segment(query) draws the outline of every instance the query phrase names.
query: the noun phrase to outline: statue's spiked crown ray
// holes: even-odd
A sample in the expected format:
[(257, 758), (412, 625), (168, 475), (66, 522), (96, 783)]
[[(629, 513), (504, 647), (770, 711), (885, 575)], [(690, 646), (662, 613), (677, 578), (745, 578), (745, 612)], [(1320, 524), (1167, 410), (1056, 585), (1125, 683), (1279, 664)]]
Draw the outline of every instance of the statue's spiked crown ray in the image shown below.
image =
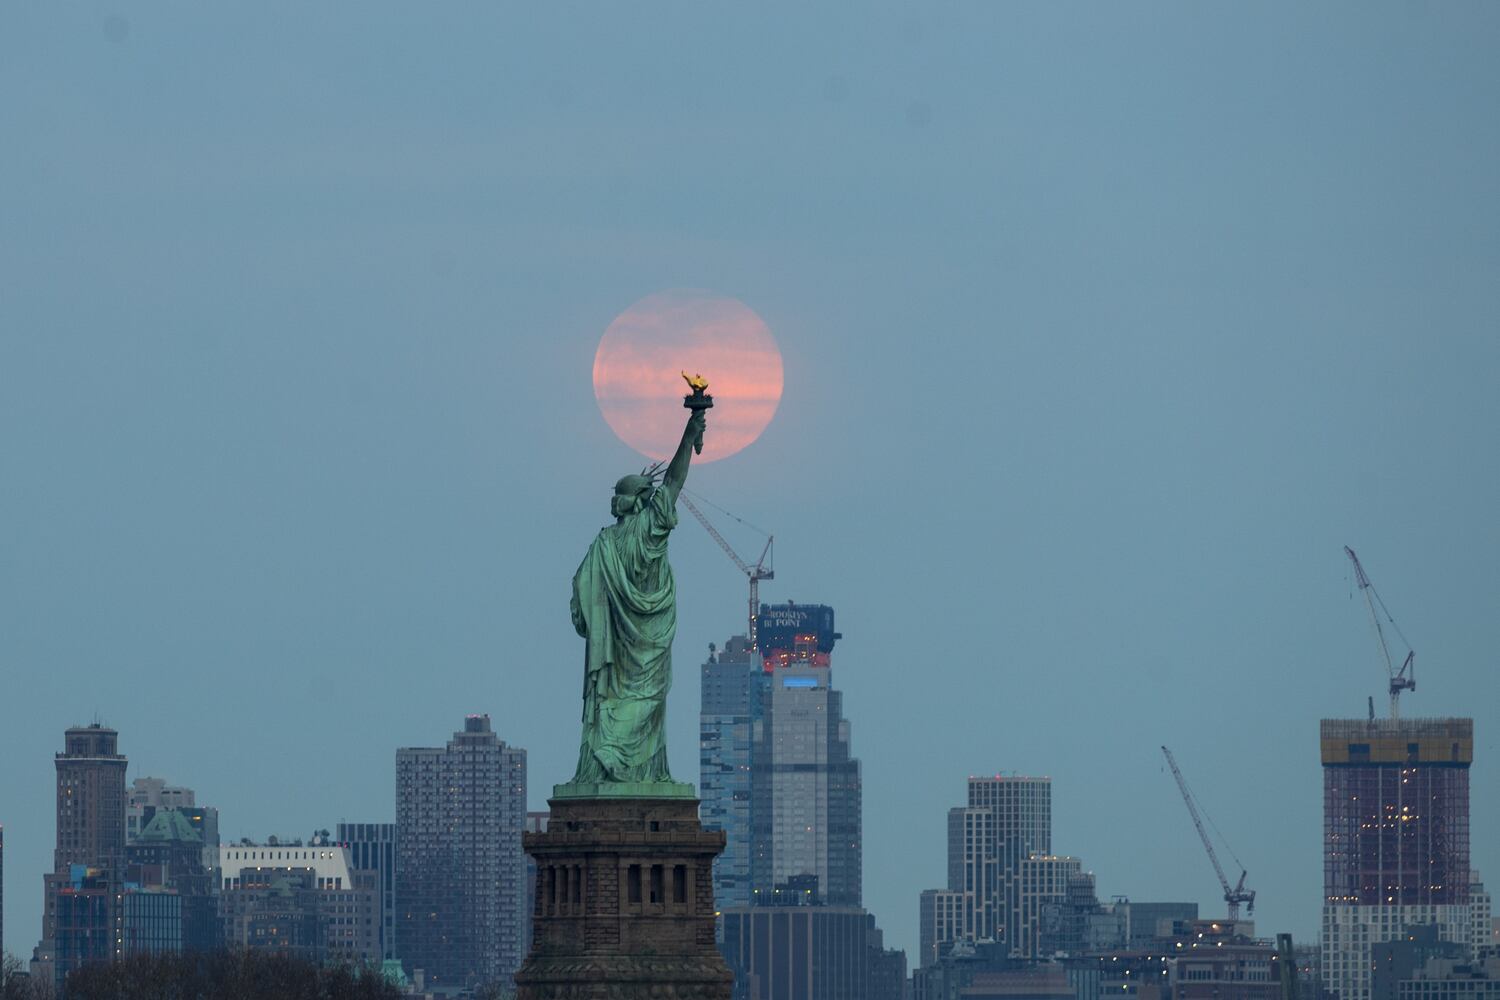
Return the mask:
[(664, 475), (665, 463), (660, 461), (647, 466), (638, 474), (625, 476), (618, 481), (615, 487), (615, 496), (633, 496), (655, 487)]

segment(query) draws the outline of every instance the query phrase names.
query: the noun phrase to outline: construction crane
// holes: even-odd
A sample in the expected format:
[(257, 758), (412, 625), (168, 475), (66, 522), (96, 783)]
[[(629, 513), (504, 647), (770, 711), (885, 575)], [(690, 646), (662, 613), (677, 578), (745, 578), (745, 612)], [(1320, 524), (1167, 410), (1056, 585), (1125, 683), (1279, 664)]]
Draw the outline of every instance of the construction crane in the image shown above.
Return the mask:
[[(1414, 652), (1387, 609), (1364, 570), (1353, 549), (1345, 545), (1344, 550), (1353, 565), (1358, 586), (1365, 599), (1372, 618), (1382, 657), (1386, 666), (1389, 680), (1390, 718), (1394, 720), (1399, 718), (1399, 697), (1402, 690), (1414, 690)], [(1408, 652), (1399, 670), (1395, 669), (1376, 607), (1376, 603), (1403, 642), (1407, 644)]]
[[(757, 625), (759, 609), (758, 589), (760, 581), (774, 579), (774, 571), (771, 564), (774, 536), (768, 534), (766, 543), (756, 563), (752, 565), (741, 557), (692, 501), (684, 490), (677, 498), (695, 517), (740, 570), (748, 577), (749, 585), (748, 616), (748, 638), (752, 649), (758, 649)], [(748, 526), (748, 522), (735, 518)]]
[(1231, 888), (1216, 852), (1203, 824), (1195, 798), (1188, 786), (1171, 752), (1165, 745), (1162, 750), (1173, 774), (1198, 834), (1213, 866), (1221, 886), (1228, 910), (1228, 920), (1233, 921), (1238, 919), (1240, 904), (1245, 902), (1247, 915), (1253, 914), (1256, 892), (1245, 889), (1246, 871), (1230, 848), (1230, 855), (1241, 869), (1237, 884)]

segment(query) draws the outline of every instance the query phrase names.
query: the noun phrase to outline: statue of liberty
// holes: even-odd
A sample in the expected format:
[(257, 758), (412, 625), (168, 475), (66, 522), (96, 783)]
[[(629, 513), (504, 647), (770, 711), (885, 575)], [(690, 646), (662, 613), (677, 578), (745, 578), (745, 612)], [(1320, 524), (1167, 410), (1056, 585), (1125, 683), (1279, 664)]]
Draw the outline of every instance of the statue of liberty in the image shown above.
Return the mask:
[(665, 734), (665, 704), (671, 681), (671, 648), (676, 629), (675, 585), (667, 554), (669, 534), (677, 524), (676, 499), (685, 482), (694, 450), (701, 452), (706, 409), (712, 406), (712, 398), (703, 394), (707, 384), (700, 377), (688, 380), (693, 392), (683, 403), (692, 411), (675, 454), (662, 471), (660, 464), (618, 480), (610, 507), (616, 523), (600, 529), (573, 578), (571, 617), (586, 648), (580, 756), (573, 781), (555, 788), (557, 797), (609, 796), (692, 797), (692, 784), (673, 781), (669, 772)]

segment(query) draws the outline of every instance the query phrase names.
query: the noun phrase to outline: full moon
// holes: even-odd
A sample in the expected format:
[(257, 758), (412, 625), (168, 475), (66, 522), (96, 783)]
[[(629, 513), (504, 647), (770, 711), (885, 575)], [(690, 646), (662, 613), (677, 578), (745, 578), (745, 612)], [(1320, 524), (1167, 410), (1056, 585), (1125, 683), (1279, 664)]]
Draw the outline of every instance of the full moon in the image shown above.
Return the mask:
[(598, 346), (593, 367), (593, 387), (602, 414), (613, 431), (630, 447), (655, 460), (669, 459), (677, 448), (687, 416), (681, 400), (690, 391), (679, 373), (703, 374), (716, 405), (708, 412), (703, 452), (694, 462), (712, 462), (737, 453), (755, 441), (772, 420), (783, 391), (782, 357), (768, 327), (753, 310), (738, 300), (701, 291), (671, 290), (647, 296), (620, 313), (607, 327)]

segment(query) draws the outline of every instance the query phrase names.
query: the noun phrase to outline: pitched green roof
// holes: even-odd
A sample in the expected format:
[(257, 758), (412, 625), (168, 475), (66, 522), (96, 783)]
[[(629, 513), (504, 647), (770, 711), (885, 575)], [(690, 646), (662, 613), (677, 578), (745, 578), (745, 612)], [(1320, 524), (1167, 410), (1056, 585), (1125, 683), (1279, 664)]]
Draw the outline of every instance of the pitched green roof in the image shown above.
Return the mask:
[(402, 960), (396, 959), (387, 959), (382, 962), (381, 969), (381, 975), (390, 983), (400, 989), (405, 989), (408, 985), (408, 980), (404, 972)]
[(150, 842), (177, 841), (202, 842), (202, 838), (183, 814), (176, 809), (159, 809), (147, 825), (136, 838), (137, 842)]

